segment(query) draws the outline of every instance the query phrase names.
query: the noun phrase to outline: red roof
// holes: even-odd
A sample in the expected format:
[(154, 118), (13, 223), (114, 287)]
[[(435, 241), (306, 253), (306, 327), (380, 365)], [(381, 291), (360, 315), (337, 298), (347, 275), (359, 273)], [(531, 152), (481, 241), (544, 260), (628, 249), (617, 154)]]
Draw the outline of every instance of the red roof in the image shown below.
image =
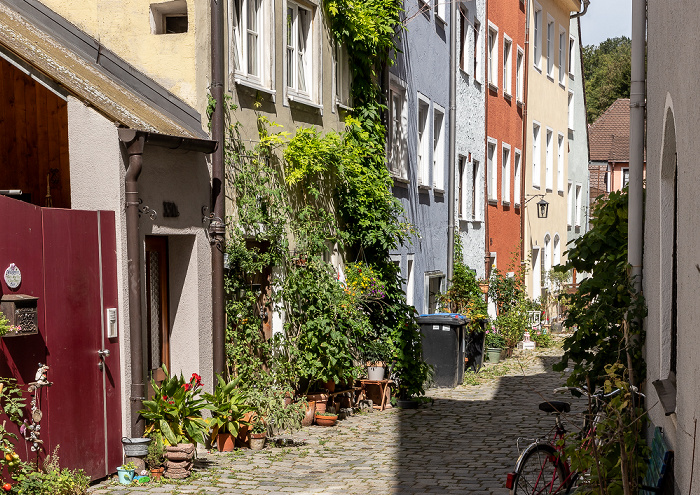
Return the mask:
[(630, 113), (629, 99), (617, 99), (589, 128), (589, 138), (590, 160), (594, 161), (629, 162)]

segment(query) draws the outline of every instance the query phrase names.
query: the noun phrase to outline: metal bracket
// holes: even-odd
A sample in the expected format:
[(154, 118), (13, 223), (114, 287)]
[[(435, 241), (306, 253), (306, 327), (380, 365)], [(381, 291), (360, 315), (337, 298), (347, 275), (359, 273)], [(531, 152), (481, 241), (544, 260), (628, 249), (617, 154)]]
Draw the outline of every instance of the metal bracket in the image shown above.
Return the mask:
[[(155, 221), (157, 217), (157, 212), (153, 209), (148, 206), (139, 206), (138, 209), (139, 213), (139, 217), (142, 214), (146, 215), (153, 221)], [(137, 204), (141, 205), (143, 202), (141, 198), (139, 198), (139, 203)]]

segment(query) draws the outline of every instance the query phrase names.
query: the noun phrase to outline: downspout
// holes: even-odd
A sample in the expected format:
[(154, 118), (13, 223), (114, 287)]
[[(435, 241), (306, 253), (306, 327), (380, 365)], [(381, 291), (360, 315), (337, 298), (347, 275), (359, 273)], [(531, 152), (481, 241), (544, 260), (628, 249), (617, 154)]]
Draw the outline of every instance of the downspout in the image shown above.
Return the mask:
[[(483, 199), (484, 203), (484, 253), (485, 279), (489, 281), (491, 272), (490, 253), (490, 236), (488, 215), (489, 211), (488, 192), (489, 171), (488, 168), (489, 164), (488, 159), (488, 111), (489, 107), (488, 100), (488, 72), (486, 52), (488, 49), (488, 21), (489, 19), (488, 0), (485, 0), (485, 35), (483, 40), (485, 43), (484, 60), (483, 67), (485, 72), (483, 80), (484, 96), (485, 123), (484, 126), (485, 130), (484, 145), (485, 154), (484, 167), (484, 195)], [(488, 293), (484, 299), (488, 305)], [(477, 74), (474, 74), (475, 79)]]
[(141, 259), (139, 247), (139, 203), (138, 180), (142, 167), (142, 157), (145, 141), (145, 134), (129, 129), (119, 129), (119, 138), (126, 144), (129, 160), (125, 180), (126, 218), (127, 240), (129, 316), (131, 371), (130, 414), (131, 422), (131, 437), (141, 437), (144, 432), (144, 422), (139, 420), (138, 411), (142, 409), (145, 396), (142, 334), (141, 285)]
[(224, 124), (225, 113), (224, 90), (224, 0), (211, 0), (211, 51), (212, 77), (210, 90), (215, 103), (215, 108), (211, 118), (211, 128), (212, 138), (220, 144), (212, 157), (212, 185), (211, 196), (213, 216), (209, 226), (209, 234), (212, 262), (212, 320), (213, 370), (214, 374), (226, 372), (225, 338), (226, 324), (224, 289), (224, 260), (225, 238), (224, 171)]
[(527, 139), (528, 133), (527, 112), (529, 69), (529, 52), (530, 54), (529, 39), (530, 1), (526, 1), (526, 15), (524, 61), (523, 87), (522, 128), (521, 165), (521, 181), (520, 185), (521, 189), (520, 224), (520, 234), (521, 244), (520, 248), (521, 270), (525, 262), (525, 205), (526, 201), (525, 190), (526, 174), (529, 167), (527, 167)]
[(570, 19), (572, 19), (580, 17), (586, 14), (588, 7), (590, 3), (590, 0), (584, 0), (583, 3), (583, 10), (570, 15)]
[(456, 55), (457, 17), (458, 2), (450, 2), (451, 7), (450, 20), (450, 71), (449, 75), (450, 79), (449, 94), (450, 107), (449, 114), (450, 124), (449, 128), (448, 177), (448, 225), (447, 268), (447, 289), (451, 286), (454, 269), (455, 220), (455, 166), (456, 152), (455, 148), (456, 118), (456, 69), (457, 59)]
[(628, 260), (631, 267), (632, 285), (638, 293), (642, 291), (642, 258), (643, 236), (643, 173), (646, 91), (645, 82), (646, 14), (646, 0), (633, 0), (632, 9), (631, 83), (630, 102), (630, 146), (628, 244)]

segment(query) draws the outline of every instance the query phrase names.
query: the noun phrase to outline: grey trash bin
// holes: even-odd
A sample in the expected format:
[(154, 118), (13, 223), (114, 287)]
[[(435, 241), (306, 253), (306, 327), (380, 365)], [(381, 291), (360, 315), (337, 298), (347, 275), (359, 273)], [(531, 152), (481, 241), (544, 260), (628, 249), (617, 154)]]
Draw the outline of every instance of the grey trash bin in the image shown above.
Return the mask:
[(434, 368), (434, 381), (436, 386), (452, 388), (462, 383), (464, 375), (465, 341), (466, 326), (470, 319), (462, 315), (449, 313), (419, 315), (416, 320), (420, 326), (422, 338), (423, 360)]

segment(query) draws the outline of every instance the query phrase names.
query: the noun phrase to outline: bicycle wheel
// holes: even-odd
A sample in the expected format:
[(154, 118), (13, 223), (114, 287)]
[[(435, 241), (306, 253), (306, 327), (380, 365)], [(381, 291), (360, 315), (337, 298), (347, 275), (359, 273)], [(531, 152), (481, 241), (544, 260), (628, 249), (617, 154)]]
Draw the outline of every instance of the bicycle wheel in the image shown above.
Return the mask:
[(513, 495), (533, 495), (564, 494), (566, 490), (566, 477), (565, 470), (555, 450), (551, 445), (539, 444), (526, 453), (516, 472), (516, 476), (514, 482)]

